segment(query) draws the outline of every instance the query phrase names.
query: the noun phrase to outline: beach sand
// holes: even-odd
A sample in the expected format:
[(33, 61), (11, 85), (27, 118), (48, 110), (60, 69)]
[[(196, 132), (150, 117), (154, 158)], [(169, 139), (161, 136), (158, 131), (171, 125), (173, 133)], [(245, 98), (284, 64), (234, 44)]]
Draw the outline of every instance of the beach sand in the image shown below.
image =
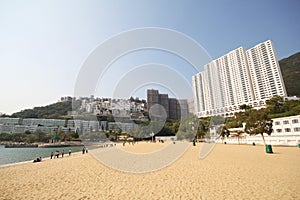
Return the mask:
[[(201, 143), (191, 147), (174, 163), (160, 170), (148, 173), (136, 174), (121, 172), (108, 168), (95, 159), (90, 153), (84, 155), (78, 154), (68, 157), (44, 161), (40, 163), (30, 163), (0, 168), (0, 199), (126, 199), (300, 199), (300, 148), (294, 147), (273, 147), (274, 154), (266, 154), (263, 146), (217, 144), (208, 156), (200, 161), (199, 154)], [(133, 146), (128, 144), (124, 147), (118, 144), (118, 148), (124, 148), (131, 152), (143, 152), (155, 151), (162, 147), (162, 143), (140, 143)]]

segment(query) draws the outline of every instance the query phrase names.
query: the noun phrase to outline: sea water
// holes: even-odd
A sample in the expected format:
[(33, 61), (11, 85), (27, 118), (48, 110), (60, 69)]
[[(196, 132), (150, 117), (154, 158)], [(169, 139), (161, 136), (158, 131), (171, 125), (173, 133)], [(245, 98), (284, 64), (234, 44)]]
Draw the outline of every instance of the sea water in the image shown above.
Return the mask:
[(66, 147), (61, 147), (41, 148), (5, 148), (4, 145), (0, 145), (0, 165), (4, 165), (14, 163), (28, 161), (32, 161), (35, 159), (39, 157), (45, 158), (46, 157), (50, 157), (50, 153), (53, 152), (54, 154), (57, 149), (60, 153), (64, 149), (65, 155), (68, 154), (69, 150), (73, 151), (71, 152), (76, 152), (81, 151), (82, 147), (78, 146)]

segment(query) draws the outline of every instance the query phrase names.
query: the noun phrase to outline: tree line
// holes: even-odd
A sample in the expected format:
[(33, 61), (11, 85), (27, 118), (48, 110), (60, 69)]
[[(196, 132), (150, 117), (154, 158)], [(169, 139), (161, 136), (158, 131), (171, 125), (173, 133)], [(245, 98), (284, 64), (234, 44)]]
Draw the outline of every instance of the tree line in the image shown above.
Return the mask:
[[(22, 143), (20, 142), (27, 143), (48, 143), (50, 139), (54, 136), (54, 134), (46, 133), (40, 130), (36, 130), (35, 132), (31, 132), (28, 130), (27, 130), (23, 133), (13, 133), (15, 134), (7, 133), (0, 133), (0, 141), (13, 142)], [(59, 129), (57, 134), (56, 134), (61, 141), (77, 141), (81, 139), (79, 139), (79, 135), (77, 132), (73, 132), (69, 131), (65, 132), (60, 130)]]

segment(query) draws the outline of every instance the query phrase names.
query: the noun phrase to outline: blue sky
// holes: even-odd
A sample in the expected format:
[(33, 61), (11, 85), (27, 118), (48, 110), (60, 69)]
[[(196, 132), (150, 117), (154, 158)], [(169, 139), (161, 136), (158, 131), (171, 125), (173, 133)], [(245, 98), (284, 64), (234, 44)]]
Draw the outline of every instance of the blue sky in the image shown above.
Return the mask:
[[(1, 0), (0, 5), (0, 63), (1, 85), (0, 112), (9, 114), (27, 108), (44, 105), (55, 102), (62, 96), (73, 95), (75, 82), (82, 65), (92, 51), (100, 44), (114, 35), (131, 29), (147, 27), (161, 27), (175, 30), (187, 35), (203, 46), (213, 60), (242, 45), (246, 49), (268, 39), (273, 41), (279, 60), (300, 51), (300, 28), (299, 24), (300, 14), (299, 10), (300, 4), (298, 0), (254, 0), (250, 1), (228, 0), (187, 1), (157, 0), (146, 1), (140, 0), (75, 1), (56, 0), (42, 1), (19, 1)], [(136, 53), (118, 61), (109, 73), (119, 75), (118, 66), (134, 66), (145, 63), (153, 62), (189, 68), (187, 63), (169, 54), (156, 51), (147, 51), (140, 53)], [(102, 94), (94, 93), (98, 96), (109, 96), (110, 87), (107, 92)], [(183, 71), (187, 78), (192, 75), (193, 71)], [(107, 81), (118, 81), (108, 78)], [(142, 94), (141, 90), (137, 95)]]

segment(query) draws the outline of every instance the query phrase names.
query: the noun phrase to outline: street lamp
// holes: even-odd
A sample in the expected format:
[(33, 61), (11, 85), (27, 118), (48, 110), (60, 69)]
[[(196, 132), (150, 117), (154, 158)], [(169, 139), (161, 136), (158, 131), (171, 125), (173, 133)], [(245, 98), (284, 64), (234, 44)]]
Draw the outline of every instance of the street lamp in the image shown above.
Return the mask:
[(149, 134), (152, 136), (152, 142), (153, 144), (153, 139), (154, 133), (153, 132)]

